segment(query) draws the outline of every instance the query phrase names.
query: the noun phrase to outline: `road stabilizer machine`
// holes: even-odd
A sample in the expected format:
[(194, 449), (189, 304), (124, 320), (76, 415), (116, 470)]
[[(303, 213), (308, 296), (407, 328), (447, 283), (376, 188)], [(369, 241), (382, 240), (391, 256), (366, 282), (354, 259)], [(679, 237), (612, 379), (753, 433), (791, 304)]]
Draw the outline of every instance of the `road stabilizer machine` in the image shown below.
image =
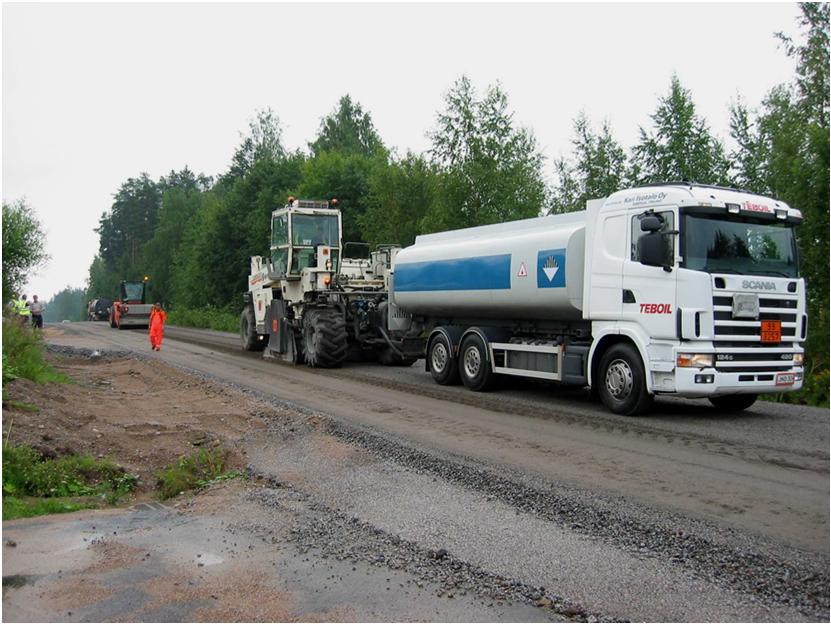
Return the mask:
[(421, 357), (437, 384), (462, 383), (473, 391), (488, 390), (499, 377), (515, 376), (590, 387), (613, 413), (632, 415), (646, 411), (657, 394), (707, 399), (721, 410), (738, 411), (751, 406), (759, 394), (800, 390), (803, 382), (803, 346), (807, 330), (805, 283), (799, 276), (794, 228), (802, 221), (801, 213), (780, 201), (737, 190), (682, 182), (623, 190), (603, 199), (589, 201), (584, 211), (419, 236), (411, 247), (382, 246), (363, 260), (342, 257), (340, 211), (325, 203), (293, 200), (272, 214), (271, 258), (252, 257), (251, 272), (240, 324), (244, 349), (265, 349), (267, 355), (319, 367), (338, 366), (348, 358), (378, 358), (382, 363), (408, 365)]

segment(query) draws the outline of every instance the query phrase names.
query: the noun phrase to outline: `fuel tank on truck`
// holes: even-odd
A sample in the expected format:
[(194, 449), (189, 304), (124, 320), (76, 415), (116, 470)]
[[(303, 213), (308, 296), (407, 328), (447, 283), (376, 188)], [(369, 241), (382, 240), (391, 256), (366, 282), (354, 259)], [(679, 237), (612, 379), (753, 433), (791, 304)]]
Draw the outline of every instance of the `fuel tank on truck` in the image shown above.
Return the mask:
[(394, 303), (408, 313), (429, 316), (501, 319), (577, 320), (582, 318), (586, 211), (570, 213), (418, 236), (414, 244), (400, 251), (396, 257), (391, 291)]

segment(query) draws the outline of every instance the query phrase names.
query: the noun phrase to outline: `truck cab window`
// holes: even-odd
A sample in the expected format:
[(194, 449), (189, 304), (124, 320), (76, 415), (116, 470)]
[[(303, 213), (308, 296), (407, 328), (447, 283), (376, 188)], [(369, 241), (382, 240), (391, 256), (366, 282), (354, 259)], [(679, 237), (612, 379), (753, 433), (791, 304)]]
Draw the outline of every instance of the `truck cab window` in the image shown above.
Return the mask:
[(659, 235), (663, 238), (665, 245), (663, 265), (672, 266), (674, 262), (674, 238), (672, 234), (675, 229), (674, 215), (672, 211), (663, 211), (661, 212), (649, 213), (649, 216), (656, 216), (661, 222), (661, 227), (657, 232), (653, 233), (645, 231), (641, 228), (641, 221), (647, 214), (642, 214), (632, 217), (631, 230), (631, 261), (641, 262), (641, 249), (644, 237), (650, 235)]

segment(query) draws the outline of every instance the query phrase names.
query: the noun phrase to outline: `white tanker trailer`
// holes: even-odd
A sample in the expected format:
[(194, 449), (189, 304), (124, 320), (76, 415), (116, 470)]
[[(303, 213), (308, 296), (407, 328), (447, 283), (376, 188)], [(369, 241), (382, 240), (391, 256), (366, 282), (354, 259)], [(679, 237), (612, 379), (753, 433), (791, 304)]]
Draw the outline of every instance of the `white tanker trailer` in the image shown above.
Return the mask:
[(606, 199), (589, 201), (586, 211), (421, 236), (395, 256), (389, 280), (390, 301), (384, 334), (408, 356), (422, 355), (435, 381), (443, 385), (460, 381), (473, 390), (486, 390), (498, 375), (514, 375), (592, 387), (612, 412), (632, 415), (646, 410), (656, 394), (709, 398), (715, 406), (733, 411), (749, 407), (759, 394), (799, 390), (803, 379), (803, 343), (806, 337), (805, 282), (798, 275), (794, 226), (802, 221), (801, 213), (780, 201), (725, 188), (677, 183), (619, 191)]

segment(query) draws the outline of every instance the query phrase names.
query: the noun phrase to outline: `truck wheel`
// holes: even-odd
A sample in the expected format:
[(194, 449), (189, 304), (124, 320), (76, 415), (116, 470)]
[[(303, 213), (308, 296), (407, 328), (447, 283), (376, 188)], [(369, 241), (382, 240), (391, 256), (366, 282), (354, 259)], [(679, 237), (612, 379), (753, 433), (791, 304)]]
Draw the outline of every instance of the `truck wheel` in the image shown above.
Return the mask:
[(458, 362), (454, 356), (452, 347), (445, 336), (442, 334), (437, 334), (431, 341), (428, 348), (427, 358), (431, 374), (435, 382), (441, 385), (454, 385), (459, 383)]
[(385, 347), (380, 353), (378, 357), (379, 363), (386, 366), (410, 367), (416, 360), (416, 358), (408, 357), (403, 357), (394, 351), (389, 347)]
[(305, 359), (307, 366), (321, 368), (333, 368), (341, 365), (346, 358), (348, 351), (348, 340), (345, 319), (338, 311), (329, 309), (313, 309), (306, 312), (303, 322), (303, 338)]
[(487, 348), (481, 337), (476, 334), (469, 334), (462, 342), (460, 350), (459, 365), (460, 376), (465, 386), (474, 391), (485, 391), (491, 387), (495, 378), (487, 357)]
[(254, 316), (254, 311), (252, 305), (246, 305), (243, 309), (240, 316), (240, 338), (242, 349), (248, 351), (254, 351), (261, 350), (263, 346), (263, 341), (258, 340), (258, 335), (256, 331), (256, 322)]
[(737, 395), (731, 395), (709, 398), (709, 400), (714, 407), (722, 411), (729, 412), (737, 412), (742, 411), (750, 407), (756, 402), (758, 395), (754, 394), (739, 394)]
[(603, 356), (599, 368), (599, 375), (597, 381), (598, 393), (605, 406), (613, 413), (630, 416), (642, 413), (650, 407), (654, 397), (648, 393), (646, 385), (644, 368), (640, 357), (636, 349), (630, 344), (623, 343), (612, 346)]

